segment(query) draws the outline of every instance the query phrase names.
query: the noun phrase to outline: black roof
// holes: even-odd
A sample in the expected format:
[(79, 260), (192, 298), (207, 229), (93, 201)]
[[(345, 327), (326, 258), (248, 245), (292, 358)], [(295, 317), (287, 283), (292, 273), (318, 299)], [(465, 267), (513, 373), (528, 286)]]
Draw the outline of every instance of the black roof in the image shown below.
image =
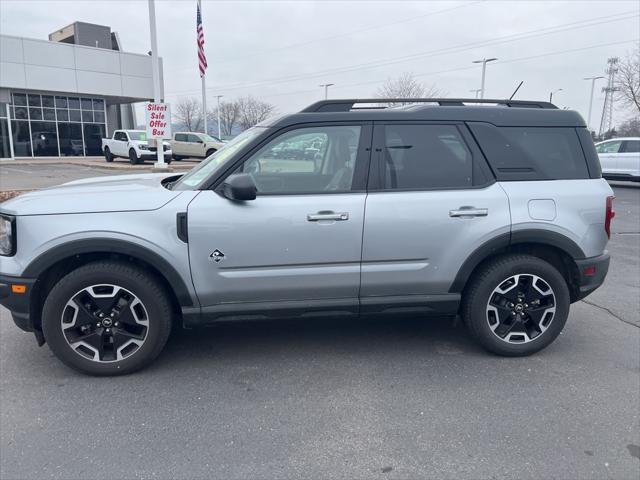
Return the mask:
[[(335, 122), (366, 121), (450, 121), (485, 122), (500, 126), (578, 127), (586, 127), (585, 122), (578, 112), (567, 110), (561, 110), (549, 102), (481, 99), (338, 99), (322, 101), (313, 104), (298, 113), (278, 117), (264, 122), (261, 126), (285, 127), (293, 124), (331, 121)], [(401, 102), (409, 104), (397, 107), (388, 107), (387, 104)]]

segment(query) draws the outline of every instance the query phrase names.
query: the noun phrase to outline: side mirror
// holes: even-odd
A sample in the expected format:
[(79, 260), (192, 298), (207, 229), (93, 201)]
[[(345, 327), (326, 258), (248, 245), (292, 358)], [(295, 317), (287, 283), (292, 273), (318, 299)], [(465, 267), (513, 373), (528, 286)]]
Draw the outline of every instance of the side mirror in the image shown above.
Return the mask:
[(241, 201), (253, 200), (256, 198), (257, 188), (251, 175), (246, 173), (242, 173), (240, 174), (234, 174), (229, 176), (223, 183), (222, 187), (223, 195), (230, 200)]

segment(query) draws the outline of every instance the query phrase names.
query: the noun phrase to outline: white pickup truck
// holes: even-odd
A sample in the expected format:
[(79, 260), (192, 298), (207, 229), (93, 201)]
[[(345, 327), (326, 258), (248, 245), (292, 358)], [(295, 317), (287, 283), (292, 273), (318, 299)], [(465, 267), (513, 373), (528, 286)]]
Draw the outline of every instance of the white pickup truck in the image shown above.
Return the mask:
[[(115, 130), (111, 139), (107, 138), (102, 139), (102, 149), (107, 162), (112, 162), (115, 157), (128, 158), (131, 164), (137, 164), (142, 163), (146, 160), (150, 160), (154, 161), (157, 157), (155, 141), (152, 141), (152, 147), (148, 144), (145, 131), (141, 130)], [(172, 152), (169, 142), (163, 142), (164, 160), (166, 163), (170, 163), (172, 158)]]

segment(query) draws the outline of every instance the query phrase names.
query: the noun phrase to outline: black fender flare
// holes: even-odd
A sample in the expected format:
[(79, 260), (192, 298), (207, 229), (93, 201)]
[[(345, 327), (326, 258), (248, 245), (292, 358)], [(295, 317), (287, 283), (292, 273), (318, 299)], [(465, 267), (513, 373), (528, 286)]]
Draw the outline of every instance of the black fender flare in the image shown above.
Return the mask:
[(487, 258), (496, 253), (506, 249), (510, 246), (521, 244), (537, 244), (551, 246), (563, 251), (575, 260), (586, 259), (584, 252), (574, 241), (559, 233), (548, 230), (538, 229), (523, 229), (499, 235), (484, 243), (471, 253), (464, 262), (460, 268), (449, 290), (450, 293), (461, 293), (465, 286), (469, 278), (477, 266)]
[(31, 278), (38, 278), (42, 273), (55, 264), (63, 260), (77, 255), (93, 253), (118, 254), (134, 258), (152, 265), (161, 274), (171, 287), (182, 307), (193, 306), (193, 300), (185, 283), (180, 275), (170, 263), (159, 255), (147, 248), (125, 240), (109, 238), (92, 238), (86, 239), (73, 240), (56, 246), (41, 254), (29, 263), (21, 276)]

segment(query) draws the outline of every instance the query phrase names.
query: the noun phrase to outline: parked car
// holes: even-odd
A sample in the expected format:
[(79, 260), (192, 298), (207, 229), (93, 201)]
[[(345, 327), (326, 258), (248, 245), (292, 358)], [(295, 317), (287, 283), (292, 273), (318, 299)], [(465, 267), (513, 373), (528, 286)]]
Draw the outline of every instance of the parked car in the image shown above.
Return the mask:
[[(53, 188), (24, 194), (0, 205), (0, 299), (20, 328), (34, 333), (40, 345), (46, 342), (57, 357), (72, 368), (94, 375), (117, 375), (140, 369), (160, 354), (175, 322), (189, 329), (218, 321), (293, 316), (297, 317), (420, 314), (461, 317), (471, 334), (486, 350), (505, 356), (529, 355), (549, 345), (563, 330), (571, 305), (602, 285), (610, 264), (606, 247), (614, 214), (612, 189), (601, 177), (600, 164), (586, 124), (577, 112), (561, 110), (546, 102), (442, 99), (410, 100), (429, 104), (395, 108), (357, 109), (357, 100), (327, 100), (312, 105), (299, 113), (267, 121), (240, 134), (224, 148), (184, 175), (148, 174), (78, 180)], [(308, 140), (316, 151), (310, 160), (304, 146)], [(487, 106), (466, 106), (468, 102), (498, 104)]]
[[(106, 138), (102, 140), (102, 149), (106, 162), (111, 162), (116, 158), (128, 158), (131, 164), (137, 164), (142, 163), (146, 160), (150, 160), (155, 161), (157, 157), (157, 148), (154, 141), (151, 147), (147, 140), (145, 131), (141, 130), (115, 130), (111, 139)], [(164, 162), (171, 163), (172, 157), (172, 151), (168, 142), (163, 141)]]
[(607, 179), (616, 180), (621, 180), (640, 181), (640, 137), (630, 137), (626, 138), (616, 138), (604, 141), (596, 144), (596, 148), (601, 164), (603, 177)]
[(171, 147), (174, 160), (180, 160), (184, 158), (204, 158), (208, 157), (224, 146), (224, 142), (217, 138), (204, 133), (192, 132), (175, 132), (171, 141)]

